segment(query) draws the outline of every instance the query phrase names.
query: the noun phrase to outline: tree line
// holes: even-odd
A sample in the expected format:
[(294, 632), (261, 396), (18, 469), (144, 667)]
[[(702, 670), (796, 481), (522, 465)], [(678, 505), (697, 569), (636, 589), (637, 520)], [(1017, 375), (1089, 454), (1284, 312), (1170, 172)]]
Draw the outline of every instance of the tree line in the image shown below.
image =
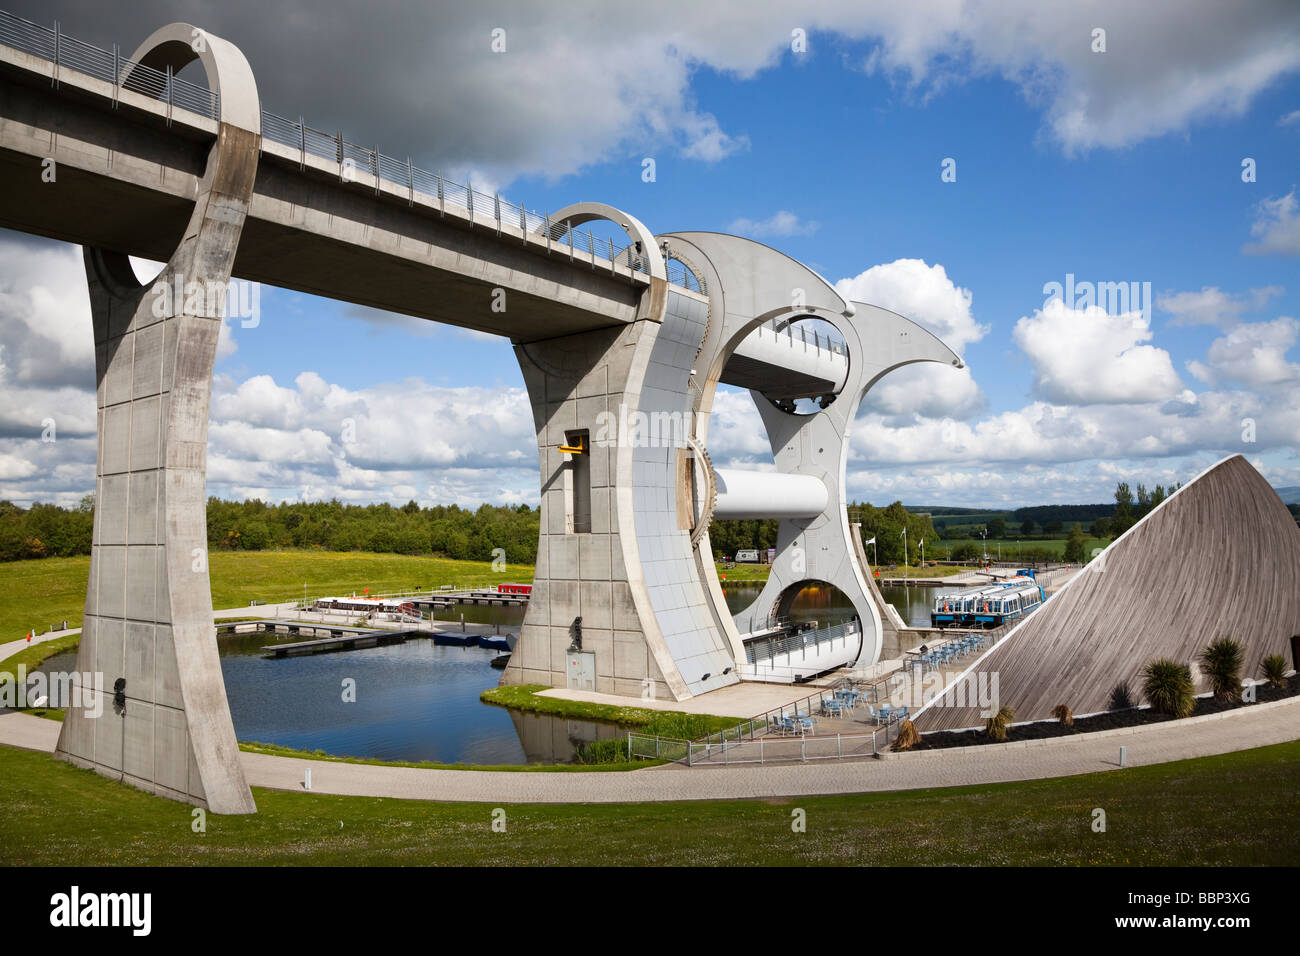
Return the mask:
[[(413, 501), (397, 508), (389, 504), (350, 505), (337, 501), (270, 504), (256, 499), (240, 502), (209, 498), (207, 509), (208, 544), (211, 549), (244, 550), (303, 549), (439, 555), (456, 559), (490, 561), (495, 548), (503, 548), (509, 563), (536, 563), (540, 512), (525, 504), (464, 509), (454, 505), (423, 507)], [(0, 561), (90, 554), (93, 526), (94, 497), (88, 494), (74, 508), (38, 503), (26, 508), (0, 499)], [(861, 522), (863, 541), (876, 537), (875, 547), (867, 546), (868, 559), (881, 564), (904, 563), (902, 529), (907, 528), (907, 563), (918, 561), (920, 541), (926, 542), (927, 560), (945, 554), (955, 560), (974, 561), (983, 556), (983, 545), (968, 525), (939, 533), (928, 514), (913, 514), (897, 501), (883, 508), (857, 502), (848, 505), (850, 521)], [(1067, 537), (1066, 558), (1078, 560), (1087, 538), (1113, 539), (1126, 531), (1182, 485), (1147, 487), (1118, 482), (1112, 514), (1064, 527), (1060, 519), (1039, 523), (1030, 516), (1016, 524), (998, 515), (984, 525), (989, 540)], [(716, 556), (733, 557), (738, 550), (765, 550), (777, 546), (778, 520), (714, 521), (709, 535)], [(1045, 561), (1057, 556), (1047, 549), (1026, 544), (1018, 554), (1026, 561)], [(1287, 505), (1300, 525), (1300, 504)]]
[[(240, 502), (209, 498), (207, 506), (207, 534), (209, 549), (259, 551), (291, 548), (336, 551), (363, 551), (417, 555), (437, 554), (450, 558), (483, 561), (492, 561), (494, 549), (503, 548), (509, 563), (535, 564), (538, 544), (539, 512), (525, 504), (514, 506), (483, 505), (471, 511), (454, 505), (422, 507), (413, 500), (400, 507), (385, 504), (351, 505), (337, 501), (270, 504), (257, 499)], [(86, 496), (75, 509), (37, 503), (26, 510), (8, 501), (0, 501), (0, 561), (90, 554), (93, 525), (93, 496)]]

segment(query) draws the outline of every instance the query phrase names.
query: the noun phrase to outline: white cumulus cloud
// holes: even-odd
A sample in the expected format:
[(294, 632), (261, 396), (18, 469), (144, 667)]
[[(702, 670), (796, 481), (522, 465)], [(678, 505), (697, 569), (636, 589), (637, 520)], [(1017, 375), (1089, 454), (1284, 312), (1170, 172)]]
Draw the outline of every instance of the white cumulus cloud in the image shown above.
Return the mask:
[(1154, 335), (1140, 311), (1112, 315), (1098, 305), (1076, 310), (1054, 297), (1032, 316), (1020, 318), (1013, 331), (1013, 340), (1035, 365), (1033, 393), (1048, 402), (1071, 405), (1153, 402), (1173, 398), (1184, 390), (1167, 351), (1147, 343)]

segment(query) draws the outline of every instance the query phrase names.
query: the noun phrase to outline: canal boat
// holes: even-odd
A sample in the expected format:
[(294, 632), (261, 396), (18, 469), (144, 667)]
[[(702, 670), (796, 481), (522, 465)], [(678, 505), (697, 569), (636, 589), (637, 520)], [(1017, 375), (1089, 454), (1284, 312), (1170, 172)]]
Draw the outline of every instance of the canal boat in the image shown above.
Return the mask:
[(398, 599), (387, 599), (344, 597), (325, 597), (317, 599), (312, 608), (313, 610), (329, 611), (358, 612), (368, 614), (381, 613), (419, 617), (419, 611), (412, 602)]
[(1034, 578), (1025, 576), (1012, 578), (955, 590), (945, 590), (935, 596), (931, 615), (932, 627), (946, 627), (994, 628), (1020, 619), (1039, 607), (1046, 600), (1044, 591)]

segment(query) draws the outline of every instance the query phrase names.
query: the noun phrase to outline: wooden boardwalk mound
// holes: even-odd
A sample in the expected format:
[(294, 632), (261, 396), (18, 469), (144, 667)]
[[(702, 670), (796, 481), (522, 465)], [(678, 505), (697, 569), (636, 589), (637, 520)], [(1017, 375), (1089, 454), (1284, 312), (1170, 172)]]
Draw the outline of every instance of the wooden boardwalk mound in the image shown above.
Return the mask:
[[(1140, 697), (1140, 671), (1148, 660), (1164, 657), (1192, 665), (1209, 642), (1229, 635), (1244, 647), (1244, 677), (1260, 676), (1260, 662), (1269, 653), (1290, 657), (1290, 636), (1300, 633), (1300, 528), (1270, 484), (1239, 454), (1223, 460), (1173, 494), (1092, 561), (1044, 605), (973, 665), (960, 692), (967, 705), (977, 700), (974, 691), (997, 675), (998, 703), (1015, 709), (1017, 721), (1049, 718), (1054, 707), (1062, 703), (1078, 714), (1107, 710), (1113, 688), (1123, 680)], [(983, 725), (979, 706), (960, 706), (955, 685), (924, 707), (915, 720), (921, 732)], [(1208, 682), (1200, 678), (1197, 692), (1208, 691)]]

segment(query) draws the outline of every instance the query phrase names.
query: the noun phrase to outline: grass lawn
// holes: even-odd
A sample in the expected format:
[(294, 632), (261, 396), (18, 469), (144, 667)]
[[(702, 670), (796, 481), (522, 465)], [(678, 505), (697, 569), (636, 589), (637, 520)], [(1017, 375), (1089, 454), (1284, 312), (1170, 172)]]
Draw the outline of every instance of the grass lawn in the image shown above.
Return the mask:
[(748, 718), (742, 717), (707, 715), (633, 707), (625, 707), (537, 695), (538, 691), (550, 689), (542, 685), (502, 685), (482, 691), (480, 697), (484, 702), (528, 711), (552, 714), (573, 719), (588, 719), (606, 721), (640, 728), (645, 734), (691, 740), (706, 734), (731, 729)]
[[(259, 813), (237, 817), (207, 816), (207, 833), (191, 832), (192, 808), (133, 789), (34, 752), (0, 746), (0, 865), (106, 865), (433, 865), (700, 864), (889, 865), (1294, 865), (1300, 862), (1300, 827), (1294, 819), (1295, 794), (1300, 785), (1300, 741), (1220, 756), (1076, 777), (939, 790), (778, 800), (615, 805), (505, 805), (507, 832), (491, 830), (493, 804), (443, 803), (254, 790)], [(1092, 832), (1093, 808), (1107, 811), (1107, 832)], [(807, 813), (806, 833), (791, 832), (792, 810)]]
[(29, 673), (50, 657), (66, 652), (75, 651), (79, 645), (81, 634), (73, 634), (25, 647), (15, 654), (0, 661), (0, 673), (16, 674), (18, 665), (25, 665)]
[(893, 569), (886, 567), (877, 568), (880, 580), (887, 580), (893, 578), (934, 578), (945, 577), (974, 569), (973, 566), (940, 565), (935, 567), (913, 565), (906, 567), (900, 565)]
[[(368, 587), (372, 592), (458, 584), (473, 585), (496, 581), (528, 583), (533, 579), (533, 566), (512, 565), (504, 572), (492, 573), (490, 563), (360, 552), (286, 551), (247, 552), (213, 551), (210, 556), (210, 578), (214, 609), (247, 606), (251, 600), (278, 602), (301, 599), (305, 582), (309, 597), (359, 592)], [(0, 643), (20, 638), (33, 626), (40, 633), (66, 619), (71, 627), (81, 626), (89, 568), (89, 556), (0, 563)]]
[(765, 583), (770, 574), (770, 565), (753, 563), (736, 564), (732, 568), (727, 568), (719, 562), (716, 566), (718, 575), (721, 580), (728, 582), (746, 582)]

